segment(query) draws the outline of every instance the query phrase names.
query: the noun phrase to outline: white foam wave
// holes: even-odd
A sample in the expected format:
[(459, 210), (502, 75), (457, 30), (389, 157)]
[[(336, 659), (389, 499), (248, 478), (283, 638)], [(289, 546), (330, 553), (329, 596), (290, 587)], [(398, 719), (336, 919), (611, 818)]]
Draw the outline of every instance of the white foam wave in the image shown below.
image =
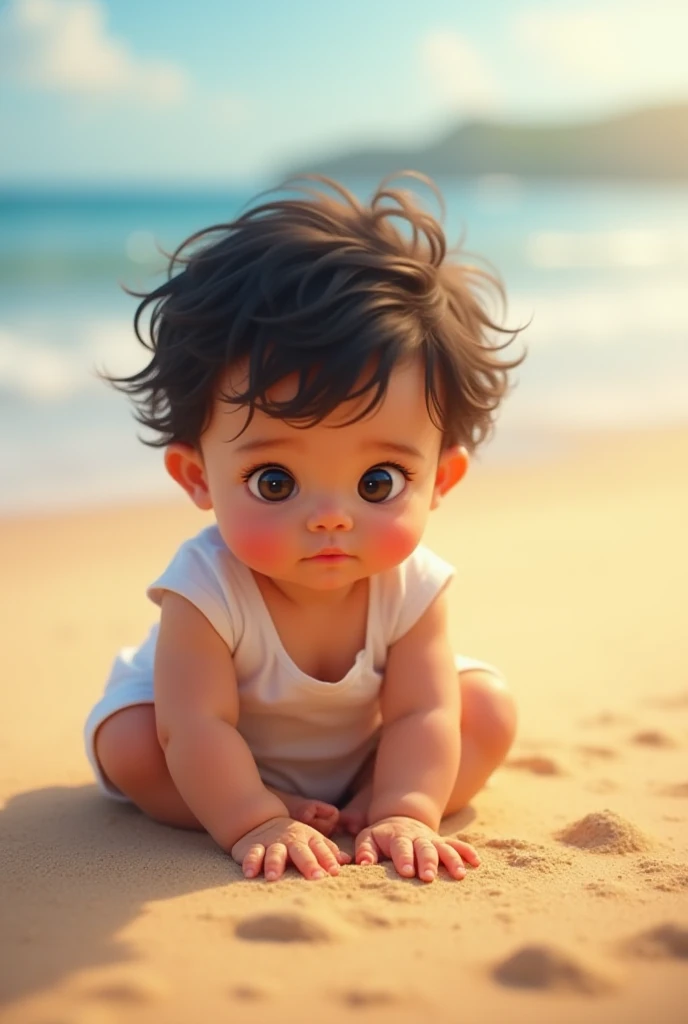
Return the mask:
[(79, 389), (79, 366), (70, 354), (29, 339), (11, 335), (8, 331), (0, 330), (0, 389), (30, 400), (53, 400), (67, 398)]
[(653, 374), (649, 380), (626, 381), (623, 386), (615, 390), (608, 381), (568, 384), (562, 382), (545, 392), (534, 395), (532, 389), (515, 390), (500, 415), (500, 431), (509, 431), (512, 427), (532, 431), (592, 429), (630, 429), (664, 426), (688, 421), (688, 385), (671, 374)]
[(686, 281), (643, 282), (636, 288), (606, 282), (604, 287), (583, 287), (544, 291), (512, 293), (509, 298), (508, 324), (532, 322), (523, 336), (527, 344), (534, 347), (578, 348), (623, 346), (627, 348), (637, 343), (657, 343), (659, 339), (684, 338), (688, 347), (688, 317), (686, 313)]
[(0, 392), (31, 402), (54, 402), (65, 401), (85, 392), (104, 386), (98, 377), (98, 371), (102, 370), (119, 375), (131, 374), (145, 363), (145, 353), (134, 339), (130, 324), (124, 321), (113, 320), (84, 323), (69, 326), (62, 325), (61, 333), (69, 335), (68, 342), (59, 343), (40, 340), (51, 335), (51, 324), (29, 324), (21, 330), (13, 330), (0, 326)]
[(526, 256), (533, 266), (546, 269), (565, 268), (609, 268), (613, 267), (646, 268), (665, 266), (685, 266), (688, 262), (688, 240), (683, 232), (660, 229), (621, 229), (593, 232), (540, 231), (531, 234), (526, 241)]

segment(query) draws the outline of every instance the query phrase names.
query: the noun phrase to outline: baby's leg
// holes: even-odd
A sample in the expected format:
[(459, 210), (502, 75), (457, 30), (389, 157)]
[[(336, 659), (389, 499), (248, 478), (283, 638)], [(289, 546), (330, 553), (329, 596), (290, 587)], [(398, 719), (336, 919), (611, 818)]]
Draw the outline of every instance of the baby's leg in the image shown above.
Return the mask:
[(461, 691), (461, 759), (456, 781), (444, 812), (445, 816), (452, 814), (463, 808), (484, 785), (488, 779), (505, 758), (515, 738), (517, 722), (516, 704), (510, 688), (503, 678), (486, 667), (472, 667), (458, 672)]
[[(178, 827), (199, 830), (203, 828), (182, 799), (169, 773), (164, 754), (157, 737), (154, 709), (153, 704), (138, 704), (117, 712), (104, 721), (96, 733), (95, 748), (99, 763), (108, 780), (146, 814), (162, 823)], [(283, 800), (291, 816), (310, 825), (327, 836), (333, 831), (339, 815), (337, 808), (332, 805), (268, 787)]]
[[(486, 667), (471, 667), (458, 671), (458, 680), (461, 690), (461, 757), (458, 775), (444, 813), (450, 815), (463, 808), (480, 789), (506, 756), (515, 736), (517, 718), (515, 702), (510, 689), (503, 678)], [(365, 825), (371, 796), (374, 752), (362, 771), (360, 788), (340, 812), (340, 827), (355, 834)]]
[(154, 705), (149, 703), (130, 706), (119, 711), (107, 718), (98, 729), (94, 739), (95, 750), (100, 766), (110, 783), (150, 817), (165, 824), (188, 829), (203, 829), (180, 795), (170, 775), (162, 748), (157, 738)]

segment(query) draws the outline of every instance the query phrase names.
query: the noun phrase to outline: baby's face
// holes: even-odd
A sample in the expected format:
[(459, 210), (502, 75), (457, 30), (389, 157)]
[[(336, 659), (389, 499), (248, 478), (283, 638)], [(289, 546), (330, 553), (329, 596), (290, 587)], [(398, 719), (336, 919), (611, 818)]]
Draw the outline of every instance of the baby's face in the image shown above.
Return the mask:
[[(213, 507), (221, 534), (232, 552), (253, 571), (292, 587), (325, 592), (347, 587), (357, 580), (395, 566), (409, 556), (421, 539), (429, 513), (445, 489), (458, 479), (456, 462), (466, 458), (458, 448), (441, 451), (441, 433), (431, 421), (425, 402), (423, 365), (412, 361), (394, 368), (384, 401), (362, 421), (338, 427), (362, 406), (348, 402), (320, 424), (303, 429), (257, 411), (245, 431), (246, 411), (217, 400), (209, 426), (201, 439), (200, 467), (208, 498), (206, 507)], [(286, 379), (270, 395), (277, 400), (291, 397), (296, 382)], [(225, 393), (244, 383), (229, 373), (221, 382)]]

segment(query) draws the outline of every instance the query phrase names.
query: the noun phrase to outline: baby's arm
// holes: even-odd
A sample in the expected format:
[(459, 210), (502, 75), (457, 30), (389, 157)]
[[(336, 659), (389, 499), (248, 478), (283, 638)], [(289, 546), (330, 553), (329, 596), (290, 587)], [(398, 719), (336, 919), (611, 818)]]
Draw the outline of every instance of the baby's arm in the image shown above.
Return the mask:
[(229, 851), (237, 840), (272, 817), (290, 817), (284, 803), (264, 786), (250, 750), (236, 728), (239, 710), (238, 691), (232, 657), (226, 645), (201, 612), (183, 597), (168, 591), (163, 596), (154, 672), (155, 700), (157, 730), (171, 776), (182, 797), (198, 819), (221, 847)]
[(372, 797), (368, 817), (371, 824), (392, 816), (411, 817), (437, 830), (456, 779), (460, 756), (460, 693), (453, 653), (447, 636), (447, 598), (441, 593), (414, 626), (390, 648), (381, 696), (382, 730), (374, 773)]
[(435, 879), (440, 862), (456, 880), (465, 877), (464, 860), (477, 868), (479, 859), (474, 849), (462, 840), (438, 836), (437, 830), (457, 776), (460, 754), (460, 692), (454, 660), (448, 641), (446, 598), (441, 594), (414, 627), (390, 649), (381, 699), (383, 724), (374, 773), (372, 798), (368, 814), (369, 825), (356, 837), (356, 861), (361, 864), (376, 863), (380, 855), (391, 858), (398, 873), (408, 877), (416, 875), (425, 882)]
[(289, 860), (307, 878), (314, 879), (338, 873), (339, 865), (351, 860), (333, 842), (307, 823), (292, 820), (283, 801), (264, 786), (249, 748), (237, 730), (239, 705), (236, 677), (229, 649), (200, 611), (182, 597), (169, 591), (163, 597), (154, 671), (156, 720), (159, 740), (163, 748), (172, 780), (194, 815), (221, 847), (240, 863), (247, 878), (263, 873), (268, 880), (280, 878)]

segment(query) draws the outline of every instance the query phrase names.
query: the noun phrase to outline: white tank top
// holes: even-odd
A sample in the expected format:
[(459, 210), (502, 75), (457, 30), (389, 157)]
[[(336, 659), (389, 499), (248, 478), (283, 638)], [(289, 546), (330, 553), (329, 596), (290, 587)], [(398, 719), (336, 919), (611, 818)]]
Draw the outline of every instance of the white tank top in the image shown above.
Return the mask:
[[(173, 591), (185, 597), (202, 612), (231, 650), (237, 678), (240, 704), (238, 728), (252, 752), (264, 783), (286, 790), (331, 802), (339, 801), (375, 744), (380, 725), (379, 694), (389, 647), (416, 623), (454, 574), (454, 568), (421, 545), (401, 565), (370, 578), (366, 641), (346, 675), (336, 682), (318, 680), (300, 669), (285, 650), (253, 575), (226, 547), (215, 525), (183, 544), (166, 570), (148, 589), (148, 596), (159, 605), (164, 591)], [(149, 660), (152, 674), (157, 627), (137, 654), (138, 671)]]

